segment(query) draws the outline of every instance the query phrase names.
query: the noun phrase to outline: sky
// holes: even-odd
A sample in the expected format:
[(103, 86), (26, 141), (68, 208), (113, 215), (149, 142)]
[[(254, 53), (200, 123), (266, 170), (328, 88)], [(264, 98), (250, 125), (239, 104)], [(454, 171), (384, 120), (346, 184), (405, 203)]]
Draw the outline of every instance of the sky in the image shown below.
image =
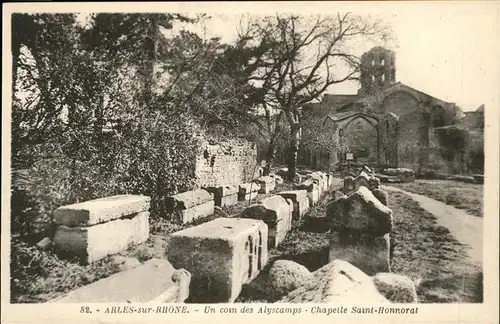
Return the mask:
[[(442, 100), (456, 103), (465, 111), (475, 110), (482, 104), (488, 105), (497, 100), (499, 83), (499, 27), (498, 23), (499, 15), (498, 7), (491, 3), (478, 3), (456, 2), (451, 5), (444, 3), (376, 3), (372, 5), (365, 2), (363, 6), (329, 3), (322, 12), (344, 12), (348, 10), (361, 15), (369, 15), (373, 18), (379, 18), (391, 26), (397, 41), (396, 46), (389, 47), (396, 52), (396, 80)], [(205, 22), (207, 28), (202, 31), (207, 37), (217, 36), (228, 42), (234, 40), (241, 13), (227, 13), (213, 12), (210, 19)], [(349, 94), (356, 93), (359, 86), (354, 83), (345, 83), (329, 88), (328, 93)], [(354, 51), (359, 56), (374, 45), (362, 43)]]
[[(56, 12), (79, 12), (83, 14), (93, 12), (159, 12), (206, 13), (212, 17), (206, 23), (206, 30), (197, 30), (207, 37), (216, 36), (221, 37), (223, 41), (230, 42), (235, 39), (240, 18), (243, 13), (256, 15), (271, 14), (278, 12), (292, 12), (306, 15), (315, 13), (332, 14), (347, 12), (381, 19), (391, 26), (397, 40), (396, 47), (391, 47), (396, 53), (396, 80), (442, 100), (456, 103), (465, 111), (474, 110), (484, 103), (487, 111), (490, 105), (498, 109), (499, 104), (500, 74), (500, 2), (496, 1), (438, 1), (430, 2), (412, 1), (408, 2), (390, 1), (357, 1), (345, 2), (312, 1), (308, 2), (216, 2), (142, 3), (98, 4), (91, 6), (75, 3), (66, 5), (52, 4)], [(355, 94), (359, 85), (344, 83), (328, 89), (328, 93), (347, 94)], [(29, 4), (29, 12), (40, 11), (48, 11), (50, 4), (39, 5)], [(359, 55), (371, 48), (373, 44), (361, 43), (354, 50), (354, 54)]]

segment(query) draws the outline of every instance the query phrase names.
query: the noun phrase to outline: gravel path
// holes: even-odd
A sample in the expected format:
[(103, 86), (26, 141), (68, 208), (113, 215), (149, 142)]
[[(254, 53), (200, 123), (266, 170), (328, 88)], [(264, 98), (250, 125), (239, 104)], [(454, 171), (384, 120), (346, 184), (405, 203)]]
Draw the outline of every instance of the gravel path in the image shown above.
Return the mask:
[(422, 208), (435, 216), (439, 225), (446, 227), (455, 237), (458, 241), (470, 247), (468, 250), (471, 260), (481, 266), (483, 259), (483, 218), (471, 215), (462, 210), (425, 196), (409, 192), (394, 187), (386, 186), (382, 186), (382, 189), (389, 191), (394, 191), (403, 193), (409, 196), (420, 204)]

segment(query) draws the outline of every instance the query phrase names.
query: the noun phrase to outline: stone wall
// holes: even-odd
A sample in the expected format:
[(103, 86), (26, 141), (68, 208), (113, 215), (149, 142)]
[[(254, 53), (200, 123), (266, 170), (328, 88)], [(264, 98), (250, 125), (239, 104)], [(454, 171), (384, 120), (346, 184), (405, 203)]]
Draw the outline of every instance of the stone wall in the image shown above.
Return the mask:
[(195, 173), (196, 181), (196, 186), (201, 187), (238, 186), (239, 184), (248, 182), (254, 179), (253, 172), (257, 162), (257, 150), (254, 144), (242, 139), (228, 141), (219, 143), (212, 143), (204, 141), (198, 157), (196, 161)]

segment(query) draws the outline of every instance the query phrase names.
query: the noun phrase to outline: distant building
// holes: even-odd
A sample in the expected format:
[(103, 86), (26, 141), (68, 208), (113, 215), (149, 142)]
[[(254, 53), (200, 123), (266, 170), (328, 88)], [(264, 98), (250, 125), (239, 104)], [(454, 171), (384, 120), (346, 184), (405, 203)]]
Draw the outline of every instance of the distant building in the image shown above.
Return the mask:
[(459, 172), (467, 172), (458, 164), (466, 162), (455, 162), (464, 156), (464, 149), (458, 143), (454, 154), (454, 142), (448, 143), (445, 135), (434, 130), (451, 125), (463, 124), (463, 129), (474, 129), (484, 127), (484, 105), (474, 112), (466, 113), (462, 119), (462, 110), (452, 102), (447, 102), (396, 81), (396, 68), (395, 53), (382, 47), (376, 47), (361, 56), (360, 88), (357, 94), (325, 94), (321, 102), (305, 107), (305, 119), (316, 120), (305, 124), (316, 125), (313, 130), (304, 128), (304, 132), (318, 133), (318, 124), (322, 127), (322, 136), (333, 143), (347, 143), (343, 148), (328, 148), (328, 152), (312, 152), (307, 140), (301, 149), (299, 160), (300, 164), (316, 164), (315, 167), (332, 168), (345, 163), (347, 150), (354, 155), (354, 163), (365, 164), (380, 167), (402, 167), (411, 168), (418, 172), (429, 169), (437, 171), (454, 173)]

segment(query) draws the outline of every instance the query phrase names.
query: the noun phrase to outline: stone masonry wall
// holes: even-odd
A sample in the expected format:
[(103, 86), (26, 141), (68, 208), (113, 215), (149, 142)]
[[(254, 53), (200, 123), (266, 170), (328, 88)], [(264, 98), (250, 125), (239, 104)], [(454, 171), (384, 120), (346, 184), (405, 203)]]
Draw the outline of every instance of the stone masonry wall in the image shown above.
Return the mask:
[(242, 183), (249, 182), (255, 178), (252, 174), (255, 168), (257, 161), (257, 150), (255, 144), (242, 139), (234, 139), (234, 140), (218, 143), (211, 143), (205, 141), (202, 146), (201, 152), (197, 159), (195, 169), (196, 183), (198, 187), (236, 186)]

